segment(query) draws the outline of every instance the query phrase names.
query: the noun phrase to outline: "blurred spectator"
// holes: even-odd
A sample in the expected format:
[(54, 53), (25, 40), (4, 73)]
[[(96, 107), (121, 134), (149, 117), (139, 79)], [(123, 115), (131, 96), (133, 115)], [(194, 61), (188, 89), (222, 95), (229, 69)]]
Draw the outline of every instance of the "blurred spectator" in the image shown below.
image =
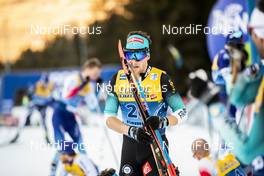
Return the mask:
[[(83, 142), (81, 131), (76, 119), (76, 115), (78, 112), (78, 108), (84, 104), (88, 104), (86, 96), (90, 95), (95, 93), (93, 84), (94, 85), (101, 82), (100, 76), (101, 72), (102, 65), (99, 59), (94, 58), (86, 61), (78, 73), (75, 73), (66, 78), (63, 85), (61, 96), (61, 98), (55, 101), (53, 106), (54, 110), (52, 117), (52, 125), (54, 132), (55, 143), (59, 143), (65, 140), (65, 134), (67, 133), (71, 138), (78, 146), (77, 148), (79, 152), (85, 154), (86, 152), (84, 147), (81, 148), (79, 147)], [(60, 156), (60, 152), (56, 152), (54, 156), (51, 164), (51, 168), (50, 175), (55, 176), (58, 166)]]
[[(223, 49), (219, 51), (219, 52), (215, 57), (213, 61), (212, 68), (212, 78), (215, 84), (221, 87), (221, 91), (219, 93), (220, 100), (225, 104), (227, 103), (226, 84), (225, 80), (225, 76), (231, 72), (231, 68), (230, 67), (232, 60), (231, 55), (230, 57), (229, 47), (234, 47), (239, 49), (246, 53), (246, 51), (242, 48), (244, 48), (243, 37), (243, 32), (239, 30), (240, 31), (234, 31), (227, 36), (226, 39), (226, 43)], [(235, 120), (236, 114), (236, 110), (235, 106), (231, 104), (228, 108), (229, 108), (229, 112), (230, 116), (233, 120)], [(244, 66), (247, 58), (247, 54), (245, 54), (244, 62)]]
[(233, 175), (245, 176), (247, 175), (243, 169), (242, 168), (239, 162), (235, 157), (233, 154), (229, 153), (226, 154), (216, 161), (215, 162), (210, 152), (210, 147), (207, 141), (203, 139), (196, 139), (192, 144), (192, 149), (193, 157), (199, 161), (199, 170), (200, 176), (208, 176)]
[(59, 150), (61, 154), (60, 159), (62, 163), (63, 167), (63, 171), (58, 175), (60, 176), (64, 176), (70, 174), (76, 176), (97, 176), (98, 174), (98, 170), (97, 168), (91, 160), (84, 154), (80, 154), (76, 153), (74, 149), (78, 144), (73, 142), (67, 141), (63, 141), (61, 144), (60, 149), (61, 150)]
[[(44, 127), (45, 135), (45, 139), (47, 143), (50, 143), (47, 126), (46, 123), (46, 112), (47, 108), (52, 102), (53, 101), (52, 96), (52, 92), (54, 89), (54, 84), (53, 82), (49, 80), (49, 76), (47, 73), (43, 73), (41, 76), (41, 77), (34, 86), (30, 87), (28, 91), (28, 96), (31, 101), (30, 100), (29, 107), (29, 112), (26, 118), (26, 125), (30, 125), (30, 118), (32, 115), (34, 110), (36, 110), (40, 113), (43, 129)], [(25, 102), (25, 98), (23, 98), (24, 100)]]

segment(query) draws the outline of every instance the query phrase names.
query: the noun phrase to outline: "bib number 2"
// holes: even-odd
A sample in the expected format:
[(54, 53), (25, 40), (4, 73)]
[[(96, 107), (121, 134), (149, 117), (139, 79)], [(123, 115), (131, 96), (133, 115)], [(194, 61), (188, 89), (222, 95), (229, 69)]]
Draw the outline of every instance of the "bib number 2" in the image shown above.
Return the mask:
[(136, 106), (132, 104), (128, 104), (127, 106), (126, 104), (126, 108), (127, 108), (129, 112), (128, 113), (128, 117), (131, 118), (137, 118), (137, 111), (135, 110), (137, 110)]

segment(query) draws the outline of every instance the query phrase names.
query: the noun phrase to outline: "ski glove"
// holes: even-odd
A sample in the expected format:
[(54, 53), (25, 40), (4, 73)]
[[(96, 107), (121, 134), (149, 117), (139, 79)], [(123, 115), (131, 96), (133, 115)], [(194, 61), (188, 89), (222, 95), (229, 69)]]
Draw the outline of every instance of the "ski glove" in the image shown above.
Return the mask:
[(145, 144), (150, 144), (154, 141), (153, 140), (150, 134), (146, 132), (143, 128), (141, 128), (130, 126), (128, 131), (128, 135), (132, 138), (136, 140), (137, 142)]
[(165, 117), (166, 118), (161, 118), (157, 116), (150, 116), (146, 121), (146, 125), (148, 125), (154, 130), (161, 128), (164, 128), (168, 126), (169, 124), (169, 122), (167, 118)]

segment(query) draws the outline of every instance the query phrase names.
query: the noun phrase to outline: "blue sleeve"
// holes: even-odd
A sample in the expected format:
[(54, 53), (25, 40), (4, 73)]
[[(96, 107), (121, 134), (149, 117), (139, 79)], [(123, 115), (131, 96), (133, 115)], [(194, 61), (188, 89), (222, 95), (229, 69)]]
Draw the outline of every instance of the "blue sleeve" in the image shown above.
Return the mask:
[(233, 88), (232, 92), (230, 95), (230, 100), (232, 104), (239, 107), (244, 106), (253, 102), (254, 101), (258, 91), (258, 88), (261, 82), (261, 76), (257, 76), (256, 78), (249, 78), (248, 76), (241, 74), (238, 78), (237, 82), (236, 83)]
[(104, 115), (108, 117), (111, 116), (116, 116), (118, 111), (119, 103), (118, 99), (114, 94), (110, 93), (107, 98), (106, 100), (104, 112)]
[(215, 129), (218, 130), (221, 136), (225, 141), (225, 142), (228, 146), (232, 148), (232, 152), (244, 163), (246, 164), (250, 164), (255, 157), (261, 154), (263, 154), (264, 150), (264, 133), (259, 132), (263, 129), (264, 119), (263, 117), (256, 116), (256, 114), (255, 114), (251, 130), (250, 130), (249, 134), (247, 134), (240, 130), (237, 125), (234, 121), (228, 121), (220, 117), (212, 118), (214, 126)]
[(110, 85), (112, 88), (110, 92), (108, 92), (108, 94), (105, 104), (104, 114), (106, 117), (113, 116), (117, 116), (117, 114), (119, 106), (119, 102), (116, 94), (114, 90), (115, 83), (117, 75), (116, 73), (112, 78), (110, 82)]
[(185, 107), (185, 106), (181, 98), (178, 94), (174, 94), (170, 96), (165, 99), (167, 103), (172, 110), (174, 112), (180, 109), (184, 109)]

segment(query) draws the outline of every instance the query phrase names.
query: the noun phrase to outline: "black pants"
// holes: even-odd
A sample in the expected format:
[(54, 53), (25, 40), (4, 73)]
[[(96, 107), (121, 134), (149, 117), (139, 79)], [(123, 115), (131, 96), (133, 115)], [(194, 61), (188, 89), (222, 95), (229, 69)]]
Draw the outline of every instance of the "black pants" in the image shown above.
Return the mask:
[[(119, 174), (121, 176), (144, 176), (142, 175), (151, 176), (155, 176), (159, 175), (151, 149), (150, 145), (147, 145), (139, 143), (133, 139), (125, 135), (123, 137), (123, 141), (121, 159), (121, 164)], [(161, 137), (168, 145), (168, 141), (165, 135)]]

